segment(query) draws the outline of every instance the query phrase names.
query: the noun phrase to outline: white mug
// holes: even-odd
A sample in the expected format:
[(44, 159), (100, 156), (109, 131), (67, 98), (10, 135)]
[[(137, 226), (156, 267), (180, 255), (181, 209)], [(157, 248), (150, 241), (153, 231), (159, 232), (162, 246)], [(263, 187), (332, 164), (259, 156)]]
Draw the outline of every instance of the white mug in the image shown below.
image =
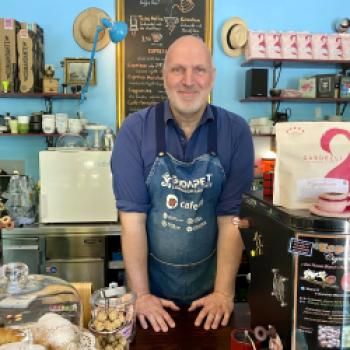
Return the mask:
[(55, 131), (55, 115), (48, 114), (44, 114), (42, 117), (42, 128), (44, 133), (54, 133)]
[(82, 130), (82, 126), (81, 119), (75, 119), (71, 118), (67, 120), (69, 121), (68, 122), (69, 132), (75, 134), (79, 134)]
[(67, 133), (68, 129), (68, 114), (66, 113), (56, 113), (56, 129), (59, 134)]

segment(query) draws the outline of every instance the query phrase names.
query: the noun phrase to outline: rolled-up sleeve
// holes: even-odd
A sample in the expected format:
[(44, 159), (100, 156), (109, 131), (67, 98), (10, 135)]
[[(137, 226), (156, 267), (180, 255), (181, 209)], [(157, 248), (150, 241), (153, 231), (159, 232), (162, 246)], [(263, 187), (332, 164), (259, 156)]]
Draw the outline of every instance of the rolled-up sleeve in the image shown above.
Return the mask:
[(143, 162), (141, 153), (142, 141), (142, 121), (140, 116), (136, 112), (125, 120), (117, 136), (111, 159), (111, 166), (113, 178), (113, 188), (116, 198), (117, 208), (122, 211), (133, 212), (147, 212), (149, 208), (149, 198), (147, 188), (145, 184)]

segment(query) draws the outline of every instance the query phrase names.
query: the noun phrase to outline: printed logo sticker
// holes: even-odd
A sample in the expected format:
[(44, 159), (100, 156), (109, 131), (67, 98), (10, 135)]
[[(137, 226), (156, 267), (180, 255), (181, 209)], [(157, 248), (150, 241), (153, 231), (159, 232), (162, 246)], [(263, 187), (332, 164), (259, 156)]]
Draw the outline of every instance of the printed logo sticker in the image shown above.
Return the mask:
[(170, 194), (168, 195), (167, 196), (166, 201), (166, 205), (168, 209), (175, 209), (178, 205), (178, 200), (177, 196), (173, 195), (174, 194)]
[(299, 239), (293, 238), (291, 238), (289, 243), (289, 247), (288, 251), (293, 254), (297, 255), (312, 256), (312, 253), (313, 245), (311, 242)]

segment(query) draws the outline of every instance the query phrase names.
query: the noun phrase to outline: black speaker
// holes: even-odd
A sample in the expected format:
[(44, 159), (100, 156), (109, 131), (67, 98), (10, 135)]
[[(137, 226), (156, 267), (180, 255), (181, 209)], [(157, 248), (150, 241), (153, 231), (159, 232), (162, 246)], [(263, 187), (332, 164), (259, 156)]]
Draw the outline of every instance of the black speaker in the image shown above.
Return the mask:
[(267, 97), (268, 79), (268, 69), (257, 69), (253, 68), (255, 69), (250, 69), (246, 71), (245, 84), (245, 97), (248, 98), (254, 96), (256, 96)]

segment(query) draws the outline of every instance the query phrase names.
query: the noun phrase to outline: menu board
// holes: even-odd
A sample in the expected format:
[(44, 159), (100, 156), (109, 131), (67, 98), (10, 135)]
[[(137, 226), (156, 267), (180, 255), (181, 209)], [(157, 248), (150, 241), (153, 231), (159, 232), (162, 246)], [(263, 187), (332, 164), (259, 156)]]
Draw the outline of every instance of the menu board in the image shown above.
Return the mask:
[(121, 62), (118, 62), (117, 76), (120, 81), (118, 88), (118, 121), (119, 126), (123, 119), (131, 113), (155, 104), (165, 99), (166, 95), (163, 87), (162, 66), (166, 52), (171, 43), (179, 37), (185, 35), (195, 35), (201, 37), (211, 48), (212, 0), (135, 0), (131, 1), (123, 0), (119, 8), (119, 19), (124, 21), (128, 24), (129, 32), (126, 38), (122, 43)]
[(294, 341), (297, 349), (318, 349), (322, 348), (343, 349), (350, 349), (350, 243), (350, 235), (344, 235), (314, 235), (301, 234), (297, 237), (312, 244), (312, 250), (306, 254), (302, 253), (297, 257), (296, 272), (298, 283), (295, 304), (295, 324), (296, 328)]

